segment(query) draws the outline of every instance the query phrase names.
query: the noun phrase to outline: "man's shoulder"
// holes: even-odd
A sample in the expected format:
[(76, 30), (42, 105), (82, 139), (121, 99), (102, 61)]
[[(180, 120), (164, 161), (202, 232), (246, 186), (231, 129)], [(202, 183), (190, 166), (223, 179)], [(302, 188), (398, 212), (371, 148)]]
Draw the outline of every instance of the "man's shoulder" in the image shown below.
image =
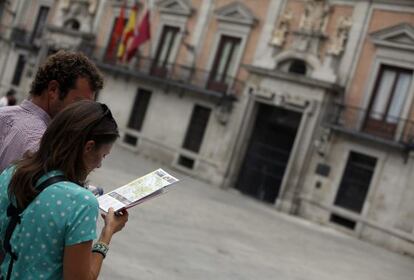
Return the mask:
[[(17, 108), (14, 108), (6, 110), (0, 110), (0, 170), (10, 164), (12, 161), (20, 159), (27, 150), (34, 151), (38, 149), (39, 142), (47, 127), (42, 123), (35, 121), (36, 116), (19, 116), (20, 113), (16, 113), (15, 109), (20, 110)], [(11, 106), (15, 107), (19, 106)]]
[(0, 116), (5, 116), (12, 115), (16, 112), (20, 111), (24, 111), (23, 110), (20, 105), (15, 105), (13, 106), (5, 106), (0, 108)]
[(41, 118), (35, 115), (29, 113), (20, 106), (9, 106), (5, 107), (0, 107), (0, 127), (8, 126), (9, 128), (29, 134), (36, 132), (43, 133), (47, 126)]
[(9, 123), (7, 124), (19, 122), (17, 121), (21, 120), (25, 120), (24, 121), (22, 121), (27, 123), (27, 119), (30, 119), (30, 115), (29, 115), (18, 105), (14, 106), (10, 106), (0, 107), (0, 122), (3, 123)]

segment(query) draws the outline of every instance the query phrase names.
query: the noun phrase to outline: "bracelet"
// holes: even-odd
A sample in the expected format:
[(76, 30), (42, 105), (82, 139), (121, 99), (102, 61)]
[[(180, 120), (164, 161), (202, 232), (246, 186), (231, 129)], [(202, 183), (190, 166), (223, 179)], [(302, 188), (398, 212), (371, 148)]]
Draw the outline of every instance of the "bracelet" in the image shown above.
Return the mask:
[(100, 253), (103, 257), (104, 258), (105, 258), (107, 253), (109, 249), (109, 246), (103, 242), (99, 241), (94, 244), (92, 248), (92, 252)]

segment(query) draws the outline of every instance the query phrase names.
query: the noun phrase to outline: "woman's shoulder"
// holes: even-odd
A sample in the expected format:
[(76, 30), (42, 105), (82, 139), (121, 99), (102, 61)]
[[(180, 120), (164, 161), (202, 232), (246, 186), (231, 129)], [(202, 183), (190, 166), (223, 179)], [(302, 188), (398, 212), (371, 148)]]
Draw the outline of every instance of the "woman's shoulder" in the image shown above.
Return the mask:
[(63, 201), (69, 202), (74, 204), (78, 202), (82, 202), (82, 204), (86, 204), (90, 205), (97, 206), (98, 204), (97, 200), (93, 193), (87, 189), (75, 183), (68, 181), (63, 181), (54, 184), (48, 188), (47, 195), (52, 198), (60, 198), (63, 204)]
[(12, 176), (14, 172), (15, 166), (12, 166), (8, 168), (2, 171), (2, 172), (0, 175), (0, 196), (2, 196), (3, 197), (5, 193), (7, 193), (9, 183), (10, 183)]
[(11, 166), (3, 170), (0, 174), (0, 185), (6, 183), (8, 184), (14, 172), (15, 168), (15, 166)]
[(14, 167), (10, 167), (6, 169), (0, 174), (0, 213), (5, 213), (6, 210), (10, 202), (8, 194), (8, 188), (11, 178), (13, 174)]

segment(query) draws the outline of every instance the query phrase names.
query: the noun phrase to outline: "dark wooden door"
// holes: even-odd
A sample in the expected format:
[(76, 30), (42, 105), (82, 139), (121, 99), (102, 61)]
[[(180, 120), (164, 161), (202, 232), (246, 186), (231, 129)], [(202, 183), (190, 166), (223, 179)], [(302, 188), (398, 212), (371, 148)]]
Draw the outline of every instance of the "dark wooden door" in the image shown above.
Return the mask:
[(371, 99), (369, 105), (363, 128), (364, 131), (384, 138), (392, 139), (394, 138), (397, 126), (400, 121), (401, 113), (405, 104), (411, 82), (412, 72), (411, 70), (385, 65), (381, 65), (381, 66)]
[(177, 35), (179, 31), (179, 27), (168, 26), (164, 26), (160, 40), (157, 49), (155, 59), (152, 65), (151, 70), (152, 75), (164, 78), (168, 76), (169, 59), (174, 46)]
[(239, 46), (241, 41), (240, 38), (233, 37), (229, 36), (222, 36), (215, 56), (213, 65), (208, 81), (207, 87), (212, 90), (224, 93), (227, 92), (228, 87), (230, 82), (232, 82), (229, 76), (229, 71), (234, 65), (238, 51)]
[(260, 104), (258, 110), (256, 121), (245, 157), (236, 186), (237, 189), (244, 193), (269, 203), (274, 203), (279, 193), (280, 188), (291, 153), (301, 118), (301, 114), (296, 112), (291, 111), (264, 104)]

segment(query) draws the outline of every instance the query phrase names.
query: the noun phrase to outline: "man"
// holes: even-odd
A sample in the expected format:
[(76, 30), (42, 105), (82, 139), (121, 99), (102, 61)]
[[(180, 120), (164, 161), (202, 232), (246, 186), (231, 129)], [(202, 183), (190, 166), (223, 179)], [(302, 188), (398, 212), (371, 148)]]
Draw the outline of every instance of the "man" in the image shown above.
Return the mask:
[(11, 106), (16, 104), (16, 100), (15, 95), (16, 93), (14, 89), (10, 89), (6, 94), (6, 96), (4, 96), (1, 98), (0, 99), (0, 107), (7, 106)]
[(103, 78), (94, 64), (83, 54), (64, 51), (60, 51), (49, 57), (43, 65), (39, 68), (31, 85), (30, 94), (30, 98), (24, 101), (18, 106), (4, 107), (0, 108), (0, 173), (11, 163), (21, 158), (26, 151), (34, 151), (38, 149), (39, 142), (51, 119), (66, 106), (74, 102), (85, 99), (92, 100), (95, 98), (95, 94), (103, 88)]

